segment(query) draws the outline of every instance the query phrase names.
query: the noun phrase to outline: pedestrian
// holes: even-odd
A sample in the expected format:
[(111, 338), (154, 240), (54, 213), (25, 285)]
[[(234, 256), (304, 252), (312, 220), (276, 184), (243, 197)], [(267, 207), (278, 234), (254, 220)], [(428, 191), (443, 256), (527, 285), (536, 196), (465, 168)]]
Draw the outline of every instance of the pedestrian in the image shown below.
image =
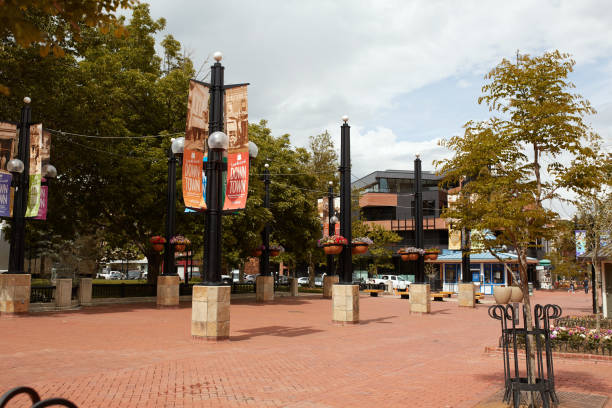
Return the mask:
[(584, 281), (583, 282), (585, 293), (586, 294), (588, 294), (589, 288), (589, 282), (588, 277), (585, 277)]
[(570, 282), (570, 284), (568, 292), (572, 293), (573, 295), (575, 292), (575, 283), (573, 278)]

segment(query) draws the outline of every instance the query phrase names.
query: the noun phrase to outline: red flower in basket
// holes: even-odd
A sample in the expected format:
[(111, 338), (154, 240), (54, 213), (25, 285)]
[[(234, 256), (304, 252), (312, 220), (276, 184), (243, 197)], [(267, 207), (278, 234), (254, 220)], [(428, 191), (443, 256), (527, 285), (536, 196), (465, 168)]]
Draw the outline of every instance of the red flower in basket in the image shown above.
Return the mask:
[(160, 252), (164, 249), (164, 244), (166, 243), (166, 239), (164, 237), (160, 236), (152, 236), (154, 237), (150, 238), (150, 242), (152, 246), (155, 251)]

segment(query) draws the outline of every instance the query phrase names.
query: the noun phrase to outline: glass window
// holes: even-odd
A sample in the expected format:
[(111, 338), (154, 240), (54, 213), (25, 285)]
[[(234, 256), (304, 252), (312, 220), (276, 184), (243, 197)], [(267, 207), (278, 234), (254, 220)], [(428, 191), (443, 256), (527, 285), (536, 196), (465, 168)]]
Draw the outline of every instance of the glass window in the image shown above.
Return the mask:
[(491, 283), (491, 270), (492, 264), (484, 264), (483, 268), (484, 274), (484, 283), (489, 284)]
[(380, 178), (379, 181), (379, 191), (382, 192), (386, 192), (388, 191), (388, 187), (387, 180), (386, 178)]
[(496, 263), (491, 265), (491, 282), (497, 284), (501, 284), (505, 283), (504, 278), (504, 265), (499, 263)]
[(444, 282), (450, 283), (452, 282), (453, 283), (457, 282), (458, 276), (460, 272), (461, 268), (461, 264), (445, 264), (445, 267)]

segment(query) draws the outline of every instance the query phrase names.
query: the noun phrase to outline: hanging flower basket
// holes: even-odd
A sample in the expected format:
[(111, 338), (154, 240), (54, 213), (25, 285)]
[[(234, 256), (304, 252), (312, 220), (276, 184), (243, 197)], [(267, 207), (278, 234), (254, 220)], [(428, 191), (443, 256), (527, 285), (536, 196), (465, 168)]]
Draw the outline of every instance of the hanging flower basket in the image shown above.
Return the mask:
[(332, 236), (325, 236), (318, 241), (318, 246), (323, 248), (324, 252), (328, 255), (336, 255), (341, 253), (344, 246), (348, 244), (348, 240), (340, 235), (334, 235)]
[(416, 261), (424, 254), (424, 250), (419, 248), (412, 247), (408, 247), (406, 248), (401, 248), (398, 252), (398, 253), (401, 257), (402, 261)]
[(154, 237), (150, 238), (150, 242), (152, 246), (155, 251), (160, 252), (164, 249), (164, 244), (166, 243), (166, 239), (164, 237), (160, 236), (152, 236)]
[(279, 254), (285, 251), (285, 248), (280, 245), (270, 245), (270, 256), (274, 256), (273, 257), (281, 255)]
[(254, 257), (259, 257), (262, 255), (263, 251), (266, 248), (262, 245), (259, 245), (251, 251), (251, 256)]
[(343, 245), (331, 244), (325, 244), (324, 246), (323, 244), (323, 249), (326, 255), (337, 255), (341, 253), (343, 249)]
[(352, 244), (351, 249), (352, 254), (362, 254), (367, 252), (369, 246), (373, 244), (373, 241), (368, 237), (358, 237), (360, 238), (355, 238), (352, 240)]
[(425, 252), (424, 256), (425, 260), (436, 260), (438, 257), (439, 252), (440, 252), (438, 248), (429, 248), (425, 250)]
[(181, 235), (176, 235), (170, 239), (170, 243), (174, 245), (175, 252), (184, 252), (185, 250), (187, 245), (191, 244), (190, 240), (187, 238)]

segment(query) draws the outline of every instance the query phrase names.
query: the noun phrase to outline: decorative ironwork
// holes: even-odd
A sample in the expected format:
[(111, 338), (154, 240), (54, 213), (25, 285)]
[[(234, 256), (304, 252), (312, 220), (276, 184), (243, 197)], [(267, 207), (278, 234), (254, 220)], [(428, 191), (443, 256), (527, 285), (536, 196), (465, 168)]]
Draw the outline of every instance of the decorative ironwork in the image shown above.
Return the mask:
[(156, 284), (125, 284), (123, 283), (119, 284), (92, 284), (92, 298), (112, 298), (135, 297), (153, 297), (157, 295), (157, 289)]
[(11, 389), (0, 397), (0, 408), (5, 408), (10, 400), (19, 395), (26, 394), (30, 397), (32, 404), (31, 408), (40, 408), (60, 405), (69, 408), (79, 408), (72, 402), (63, 398), (52, 398), (41, 400), (40, 396), (33, 388), (22, 386)]
[[(539, 393), (544, 408), (549, 408), (551, 403), (560, 404), (555, 391), (553, 362), (550, 335), (550, 321), (561, 316), (562, 310), (560, 306), (550, 304), (543, 306), (538, 304), (534, 308), (534, 330), (528, 330), (526, 324), (526, 315), (530, 312), (523, 307), (522, 319), (519, 310), (519, 303), (508, 305), (495, 305), (488, 308), (489, 316), (501, 322), (502, 334), (500, 341), (503, 351), (505, 383), (504, 402), (509, 403), (512, 398), (514, 408), (519, 408), (521, 392)], [(521, 376), (518, 352), (519, 346), (524, 344), (525, 350), (525, 356), (535, 356), (535, 366), (529, 365), (529, 358), (525, 358), (525, 376)], [(513, 361), (510, 361), (510, 349), (512, 349)], [(529, 378), (535, 378), (534, 382), (530, 383)], [(531, 345), (530, 336), (534, 339)], [(535, 345), (535, 350), (531, 349)]]
[(31, 286), (30, 295), (30, 303), (50, 303), (54, 301), (55, 286), (49, 285), (45, 286)]

